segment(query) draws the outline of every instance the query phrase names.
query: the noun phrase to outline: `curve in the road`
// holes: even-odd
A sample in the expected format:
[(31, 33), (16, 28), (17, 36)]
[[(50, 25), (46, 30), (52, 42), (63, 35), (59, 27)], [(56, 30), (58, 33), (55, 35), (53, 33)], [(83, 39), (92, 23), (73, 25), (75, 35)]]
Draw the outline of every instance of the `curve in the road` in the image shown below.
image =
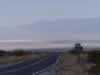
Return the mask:
[[(24, 64), (20, 64), (13, 66), (12, 65), (10, 70), (10, 66), (8, 69), (8, 67), (4, 68), (1, 70), (0, 75), (32, 75), (32, 73), (38, 73), (45, 70), (50, 68), (51, 66), (55, 65), (59, 57), (58, 55), (52, 55), (44, 57), (43, 57), (36, 59), (33, 61), (29, 61), (24, 63), (26, 64), (22, 63)], [(35, 60), (36, 60), (36, 61), (35, 62)]]
[(44, 58), (44, 56), (42, 57), (36, 58), (30, 59), (32, 60), (25, 61), (15, 64), (3, 67), (0, 68), (0, 72), (4, 72), (10, 70), (10, 71), (15, 69), (18, 68), (22, 68), (24, 66), (28, 66), (26, 65), (32, 64)]

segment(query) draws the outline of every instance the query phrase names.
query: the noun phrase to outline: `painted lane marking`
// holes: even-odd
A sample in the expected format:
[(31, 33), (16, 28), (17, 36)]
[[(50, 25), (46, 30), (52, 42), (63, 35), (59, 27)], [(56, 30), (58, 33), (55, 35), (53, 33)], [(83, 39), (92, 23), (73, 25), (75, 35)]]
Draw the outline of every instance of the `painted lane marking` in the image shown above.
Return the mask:
[(46, 57), (43, 59), (39, 61), (34, 64), (31, 64), (27, 66), (23, 67), (22, 68), (9, 71), (4, 72), (0, 72), (0, 74), (6, 74), (4, 73), (14, 72), (20, 70), (27, 69), (25, 68), (30, 68), (30, 67), (38, 64), (42, 62), (41, 61), (45, 60), (53, 56), (49, 56), (47, 57)]

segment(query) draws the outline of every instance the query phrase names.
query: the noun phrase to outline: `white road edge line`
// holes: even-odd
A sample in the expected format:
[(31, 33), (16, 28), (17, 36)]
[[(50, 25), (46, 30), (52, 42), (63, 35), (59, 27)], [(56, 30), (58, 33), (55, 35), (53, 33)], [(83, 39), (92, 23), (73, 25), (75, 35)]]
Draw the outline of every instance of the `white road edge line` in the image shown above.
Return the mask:
[(38, 74), (47, 70), (55, 66), (59, 61), (59, 55), (57, 60), (56, 60), (55, 64), (54, 64), (49, 67), (42, 70), (32, 74)]
[[(0, 72), (1, 75), (3, 72), (3, 74), (15, 71), (24, 69), (37, 64), (44, 60), (48, 58), (48, 57), (45, 58), (33, 64), (23, 67), (19, 69), (15, 69), (10, 71), (2, 72)], [(50, 56), (49, 55), (49, 57), (50, 57)]]

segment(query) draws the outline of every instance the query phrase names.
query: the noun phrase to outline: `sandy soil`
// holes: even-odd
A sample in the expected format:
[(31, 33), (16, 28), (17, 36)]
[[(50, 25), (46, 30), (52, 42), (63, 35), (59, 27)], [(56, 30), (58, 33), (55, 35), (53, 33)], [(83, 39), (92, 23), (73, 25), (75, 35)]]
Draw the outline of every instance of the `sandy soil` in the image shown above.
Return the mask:
[(75, 55), (73, 55), (69, 53), (63, 53), (65, 54), (61, 54), (60, 61), (57, 66), (56, 69), (57, 75), (90, 75), (88, 73), (88, 69), (91, 68), (92, 65), (94, 65), (94, 64), (90, 64), (86, 62), (87, 60), (87, 54), (81, 54), (81, 60), (79, 61), (77, 60), (77, 56)]

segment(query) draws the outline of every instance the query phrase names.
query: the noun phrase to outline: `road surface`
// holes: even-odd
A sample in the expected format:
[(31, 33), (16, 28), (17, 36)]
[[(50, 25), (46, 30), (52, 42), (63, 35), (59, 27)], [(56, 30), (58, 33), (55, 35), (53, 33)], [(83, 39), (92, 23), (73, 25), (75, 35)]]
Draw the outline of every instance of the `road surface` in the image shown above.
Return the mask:
[(29, 60), (27, 61), (16, 64), (9, 66), (0, 68), (0, 75), (32, 75), (33, 73), (37, 73), (36, 74), (46, 70), (50, 68), (50, 67), (54, 67), (52, 66), (56, 64), (58, 59), (59, 59), (59, 56), (55, 54), (53, 55), (51, 55), (38, 58)]

